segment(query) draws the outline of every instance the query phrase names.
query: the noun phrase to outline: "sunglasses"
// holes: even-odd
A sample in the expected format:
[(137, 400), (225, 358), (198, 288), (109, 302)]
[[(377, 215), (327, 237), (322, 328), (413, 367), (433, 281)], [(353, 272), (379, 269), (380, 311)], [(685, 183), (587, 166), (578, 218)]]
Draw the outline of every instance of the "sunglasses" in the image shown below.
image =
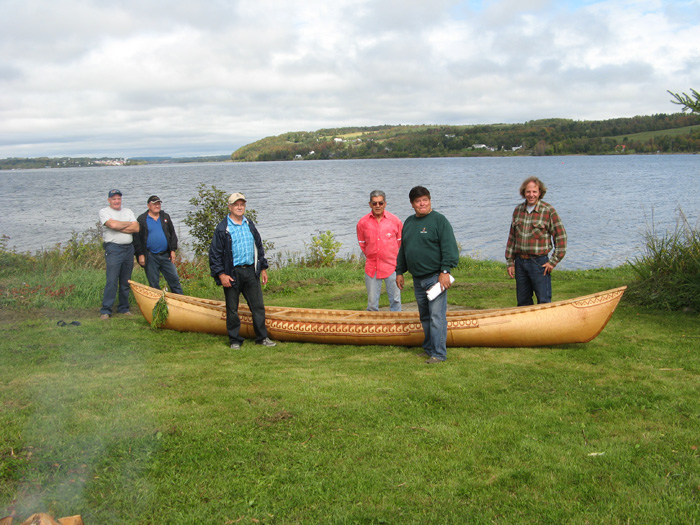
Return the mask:
[(374, 206), (383, 206), (385, 204), (382, 200), (382, 202), (372, 202), (371, 205)]

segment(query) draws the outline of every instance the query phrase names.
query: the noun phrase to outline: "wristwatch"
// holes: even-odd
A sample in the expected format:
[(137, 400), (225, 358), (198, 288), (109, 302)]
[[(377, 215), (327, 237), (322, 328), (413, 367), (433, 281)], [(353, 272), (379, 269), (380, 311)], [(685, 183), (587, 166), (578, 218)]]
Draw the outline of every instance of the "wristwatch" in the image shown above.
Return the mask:
[(451, 273), (447, 270), (443, 270), (442, 273), (444, 274), (448, 274)]

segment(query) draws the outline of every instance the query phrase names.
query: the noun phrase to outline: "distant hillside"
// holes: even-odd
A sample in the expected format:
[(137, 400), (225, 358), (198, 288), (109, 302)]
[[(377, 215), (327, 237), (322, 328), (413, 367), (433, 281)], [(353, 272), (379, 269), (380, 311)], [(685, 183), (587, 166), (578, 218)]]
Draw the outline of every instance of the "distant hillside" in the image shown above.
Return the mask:
[(521, 124), (500, 124), (459, 126), (441, 125), (422, 125), (418, 126), (392, 125), (322, 129), (312, 132), (298, 131), (265, 138), (240, 148), (230, 156), (235, 161), (310, 160), (321, 159), (396, 158), (462, 156), (494, 156), (647, 153), (700, 153), (700, 115), (677, 113), (614, 119), (599, 121), (576, 121), (568, 119), (547, 119), (531, 121)]
[(232, 160), (228, 154), (219, 156), (193, 157), (182, 158), (166, 157), (111, 158), (105, 157), (100, 158), (82, 157), (58, 157), (12, 158), (0, 159), (0, 170), (56, 168), (92, 167), (107, 166), (127, 166), (149, 164), (180, 163), (221, 162)]
[(120, 166), (140, 163), (134, 161), (122, 158), (110, 158), (104, 157), (100, 158), (78, 157), (57, 157), (53, 158), (47, 157), (23, 158), (11, 157), (13, 158), (0, 159), (0, 170), (26, 169), (59, 168), (92, 167), (97, 166)]

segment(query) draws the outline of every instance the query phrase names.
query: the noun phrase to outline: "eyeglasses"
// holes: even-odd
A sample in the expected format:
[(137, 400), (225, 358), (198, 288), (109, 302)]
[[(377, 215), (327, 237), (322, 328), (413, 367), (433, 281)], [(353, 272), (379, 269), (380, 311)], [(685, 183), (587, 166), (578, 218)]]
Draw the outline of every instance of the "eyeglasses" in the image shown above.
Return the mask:
[(382, 202), (372, 202), (371, 205), (374, 206), (383, 206), (385, 204), (382, 200)]
[(153, 201), (149, 204), (158, 205), (158, 206), (162, 204), (161, 203), (160, 201)]

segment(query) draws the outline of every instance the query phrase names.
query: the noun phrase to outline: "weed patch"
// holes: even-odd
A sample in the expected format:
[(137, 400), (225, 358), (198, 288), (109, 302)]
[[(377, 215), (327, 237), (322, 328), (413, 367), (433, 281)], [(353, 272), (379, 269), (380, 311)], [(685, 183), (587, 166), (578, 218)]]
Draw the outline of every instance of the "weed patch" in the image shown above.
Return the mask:
[(638, 277), (630, 286), (629, 297), (639, 304), (670, 310), (688, 309), (696, 312), (700, 312), (700, 230), (690, 226), (682, 211), (679, 211), (679, 221), (675, 231), (659, 236), (649, 230), (646, 235), (646, 249), (644, 255), (630, 265)]

